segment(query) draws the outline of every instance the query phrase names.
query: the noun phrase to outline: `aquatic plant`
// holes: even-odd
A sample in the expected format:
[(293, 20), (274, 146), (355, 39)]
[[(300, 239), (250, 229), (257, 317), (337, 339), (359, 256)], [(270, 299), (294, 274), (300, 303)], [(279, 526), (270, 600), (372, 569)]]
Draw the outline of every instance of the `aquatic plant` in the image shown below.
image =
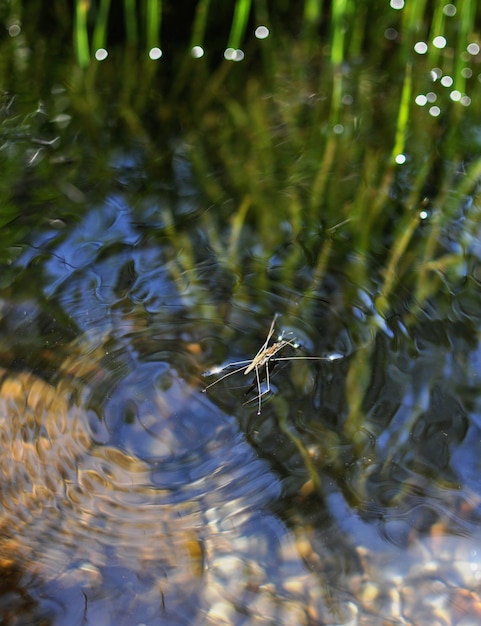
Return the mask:
[[(347, 462), (368, 459), (369, 434), (379, 432), (372, 407), (378, 399), (374, 390), (386, 341), (428, 333), (438, 319), (462, 320), (464, 308), (474, 313), (479, 307), (479, 182), (481, 168), (478, 121), (470, 103), (479, 97), (479, 10), (474, 2), (466, 0), (455, 7), (441, 2), (392, 2), (381, 9), (368, 2), (314, 2), (297, 3), (235, 2), (223, 13), (218, 2), (199, 0), (186, 21), (182, 13), (182, 36), (167, 55), (169, 30), (175, 9), (166, 2), (124, 3), (125, 31), (113, 42), (113, 4), (103, 0), (98, 3), (76, 3), (74, 63), (56, 71), (65, 92), (66, 110), (53, 112), (75, 120), (64, 132), (61, 158), (76, 163), (63, 188), (85, 189), (87, 177), (97, 178), (95, 200), (110, 190), (112, 138), (130, 154), (140, 155), (139, 182), (128, 178), (129, 200), (135, 208), (152, 202), (156, 212), (151, 235), (165, 251), (165, 264), (178, 289), (199, 320), (220, 322), (240, 310), (251, 342), (239, 358), (253, 353), (273, 313), (280, 310), (285, 319), (303, 320), (318, 331), (314, 355), (330, 349), (347, 355), (337, 369), (338, 395), (331, 399), (334, 426), (321, 422), (310, 404), (296, 400), (295, 389), (306, 389), (318, 404), (330, 393), (304, 369), (292, 373), (290, 402), (276, 395), (260, 417), (244, 416), (240, 394), (226, 395), (226, 407), (239, 414), (247, 432), (283, 432), (314, 475), (328, 465), (341, 475)], [(11, 65), (18, 67), (16, 87), (22, 82), (24, 66), (38, 71), (38, 82), (29, 82), (33, 97), (44, 97), (42, 76), (50, 70), (37, 22), (21, 18), (22, 29), (2, 46), (0, 76), (5, 92), (9, 89)], [(165, 200), (165, 188), (175, 176), (174, 160), (184, 159), (203, 198), (189, 214)], [(402, 455), (408, 446), (402, 435), (392, 437), (388, 459)], [(448, 312), (448, 301), (461, 293), (463, 306)], [(104, 62), (96, 61), (94, 52), (105, 46), (110, 56)], [(475, 342), (478, 330), (471, 322), (466, 331), (467, 341)], [(424, 382), (434, 399), (435, 375), (430, 373)], [(260, 435), (258, 444), (267, 455), (270, 437)], [(159, 59), (145, 53), (155, 47), (165, 52)], [(384, 425), (395, 412), (394, 403), (385, 410)], [(219, 35), (212, 32), (220, 13), (223, 27)], [(69, 217), (82, 209), (72, 202), (66, 210)], [(349, 448), (349, 459), (334, 451)], [(265, 28), (253, 37), (251, 25)], [(3, 138), (7, 144), (9, 128), (3, 124)], [(208, 365), (223, 361), (216, 353)], [(107, 91), (110, 104), (102, 102)]]

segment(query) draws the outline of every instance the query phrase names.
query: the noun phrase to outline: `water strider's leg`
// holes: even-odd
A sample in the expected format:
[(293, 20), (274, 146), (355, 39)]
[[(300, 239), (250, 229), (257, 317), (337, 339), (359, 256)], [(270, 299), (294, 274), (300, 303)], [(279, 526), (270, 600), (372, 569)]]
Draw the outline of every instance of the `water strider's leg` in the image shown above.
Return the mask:
[[(202, 389), (202, 392), (206, 392), (205, 391), (219, 382), (235, 374), (244, 370), (246, 363), (250, 363), (250, 361), (238, 361), (240, 362), (235, 362), (228, 365), (220, 369), (222, 372), (225, 368), (237, 365), (242, 363), (243, 365), (237, 368), (230, 372), (228, 372), (208, 385)], [(213, 375), (216, 371), (208, 371), (203, 375), (206, 376)]]
[(259, 371), (260, 369), (258, 366), (256, 369), (256, 378), (246, 393), (249, 393), (256, 385), (258, 390), (258, 395), (245, 402), (244, 405), (246, 405), (256, 401), (258, 401), (258, 410), (257, 414), (260, 415), (261, 413), (261, 400), (263, 396), (271, 392), (270, 377), (268, 368), (266, 363), (266, 388), (262, 392), (261, 382), (263, 378), (261, 376)]

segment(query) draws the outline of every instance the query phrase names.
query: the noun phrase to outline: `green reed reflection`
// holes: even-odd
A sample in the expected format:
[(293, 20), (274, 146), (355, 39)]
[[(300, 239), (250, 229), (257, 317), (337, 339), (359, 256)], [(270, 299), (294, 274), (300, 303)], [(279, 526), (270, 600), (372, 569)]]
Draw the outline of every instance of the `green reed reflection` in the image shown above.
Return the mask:
[[(165, 24), (175, 10), (169, 2), (124, 3), (125, 39), (112, 47), (106, 63), (91, 62), (90, 35), (93, 47), (107, 45), (112, 4), (105, 0), (98, 3), (76, 2), (76, 54), (51, 68), (49, 54), (34, 27), (25, 20), (25, 34), (2, 43), (1, 82), (4, 91), (18, 92), (27, 81), (33, 103), (24, 120), (24, 136), (19, 139), (19, 115), (6, 98), (1, 133), (5, 171), (0, 187), (6, 209), (2, 227), (3, 286), (10, 287), (16, 278), (14, 263), (29, 231), (43, 226), (45, 206), (55, 198), (57, 219), (74, 220), (112, 192), (112, 164), (120, 153), (140, 155), (136, 176), (124, 183), (138, 223), (156, 224), (149, 236), (162, 248), (166, 268), (190, 312), (202, 323), (227, 320), (231, 311), (243, 310), (246, 333), (255, 334), (279, 307), (286, 319), (302, 319), (316, 329), (316, 355), (337, 344), (345, 326), (352, 343), (344, 342), (346, 360), (331, 376), (337, 385), (335, 400), (325, 381), (291, 376), (290, 405), (274, 397), (270, 405), (278, 418), (276, 428), (294, 444), (314, 484), (322, 471), (344, 476), (353, 468), (407, 455), (405, 441), (393, 435), (390, 455), (371, 451), (371, 442), (379, 433), (373, 406), (381, 398), (384, 340), (399, 359), (391, 387), (402, 397), (405, 358), (420, 351), (413, 341), (420, 329), (428, 336), (438, 317), (449, 321), (447, 333), (453, 345), (478, 341), (475, 322), (454, 331), (447, 309), (457, 293), (463, 296), (455, 322), (462, 320), (464, 307), (477, 316), (479, 205), (480, 151), (477, 113), (469, 103), (480, 97), (477, 7), (470, 1), (458, 5), (455, 15), (447, 14), (444, 3), (408, 2), (400, 11), (366, 2), (281, 3), (275, 11), (265, 2), (235, 2), (225, 19), (220, 43), (210, 29), (220, 5), (212, 0), (198, 0), (181, 42), (157, 64), (146, 57), (144, 48), (168, 41)], [(193, 170), (200, 207), (185, 217), (176, 201), (166, 202), (165, 186), (175, 186), (173, 161), (181, 156)], [(305, 387), (322, 407), (331, 402), (332, 424), (324, 425), (312, 401), (297, 398)], [(224, 46), (244, 47), (245, 61), (235, 64), (223, 58)], [(444, 378), (430, 361), (423, 382), (434, 399), (435, 378)], [(251, 23), (261, 19), (271, 29), (268, 38), (259, 41), (250, 32)], [(225, 403), (249, 429), (251, 416), (243, 418), (242, 399), (236, 396)], [(28, 188), (28, 203), (39, 210), (26, 221), (20, 189)], [(59, 146), (42, 147), (35, 162), (34, 143), (56, 139)], [(433, 413), (416, 407), (413, 420), (434, 420)], [(33, 265), (38, 284), (42, 284), (45, 258)], [(155, 206), (155, 220), (144, 219), (144, 209)], [(40, 121), (31, 111), (46, 100)], [(386, 411), (386, 426), (397, 410), (392, 403)], [(60, 115), (70, 116), (62, 130), (55, 125)], [(205, 54), (193, 59), (191, 47), (203, 47)], [(325, 301), (332, 307), (332, 320), (322, 312)], [(253, 354), (247, 339), (238, 351)], [(360, 471), (357, 477), (362, 488), (367, 478)], [(45, 183), (25, 185), (37, 176)], [(73, 164), (67, 172), (58, 163)], [(265, 451), (267, 436), (258, 444)]]

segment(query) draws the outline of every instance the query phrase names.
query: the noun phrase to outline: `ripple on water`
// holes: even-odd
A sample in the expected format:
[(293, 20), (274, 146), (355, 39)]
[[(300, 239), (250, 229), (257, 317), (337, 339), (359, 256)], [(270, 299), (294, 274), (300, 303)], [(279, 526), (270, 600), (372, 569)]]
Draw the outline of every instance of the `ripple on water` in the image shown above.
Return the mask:
[[(54, 385), (26, 373), (13, 376), (1, 371), (0, 415), (1, 469), (0, 560), (3, 567), (20, 568), (30, 597), (40, 604), (39, 613), (55, 623), (144, 624), (219, 624), (220, 614), (233, 623), (258, 623), (267, 607), (276, 623), (283, 624), (296, 604), (299, 614), (320, 613), (320, 596), (307, 592), (317, 584), (303, 565), (283, 524), (267, 509), (280, 495), (280, 485), (265, 462), (258, 458), (238, 430), (235, 421), (218, 410), (205, 396), (154, 363), (138, 363), (110, 389), (101, 407), (99, 392), (66, 375)], [(159, 384), (159, 371), (169, 378), (168, 384)], [(136, 411), (121, 412), (128, 400)], [(96, 414), (106, 421), (93, 429)], [(88, 355), (89, 373), (92, 369), (92, 353)], [(297, 587), (287, 581), (297, 579)]]

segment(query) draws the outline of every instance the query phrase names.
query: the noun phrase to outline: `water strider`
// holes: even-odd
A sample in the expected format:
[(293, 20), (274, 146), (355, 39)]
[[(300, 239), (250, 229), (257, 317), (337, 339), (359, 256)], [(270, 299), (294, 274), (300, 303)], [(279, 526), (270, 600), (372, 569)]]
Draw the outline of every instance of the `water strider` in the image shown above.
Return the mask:
[[(255, 370), (255, 380), (254, 385), (257, 385), (258, 395), (247, 402), (258, 401), (258, 409), (257, 414), (260, 415), (262, 407), (262, 397), (266, 395), (271, 391), (269, 366), (281, 361), (304, 360), (333, 361), (342, 358), (342, 355), (335, 353), (328, 356), (276, 356), (283, 350), (288, 347), (298, 349), (300, 346), (296, 339), (291, 332), (287, 333), (281, 332), (278, 336), (276, 341), (269, 345), (274, 334), (275, 326), (278, 314), (276, 314), (271, 323), (266, 339), (254, 357), (250, 360), (244, 360), (232, 362), (220, 367), (216, 367), (206, 371), (203, 376), (209, 376), (221, 373), (227, 369), (233, 367), (237, 368), (226, 373), (216, 380), (205, 387), (202, 391), (204, 392), (219, 382), (233, 375), (242, 371), (245, 376)], [(265, 378), (266, 384), (263, 390), (261, 384)], [(290, 334), (292, 338), (288, 338)]]

